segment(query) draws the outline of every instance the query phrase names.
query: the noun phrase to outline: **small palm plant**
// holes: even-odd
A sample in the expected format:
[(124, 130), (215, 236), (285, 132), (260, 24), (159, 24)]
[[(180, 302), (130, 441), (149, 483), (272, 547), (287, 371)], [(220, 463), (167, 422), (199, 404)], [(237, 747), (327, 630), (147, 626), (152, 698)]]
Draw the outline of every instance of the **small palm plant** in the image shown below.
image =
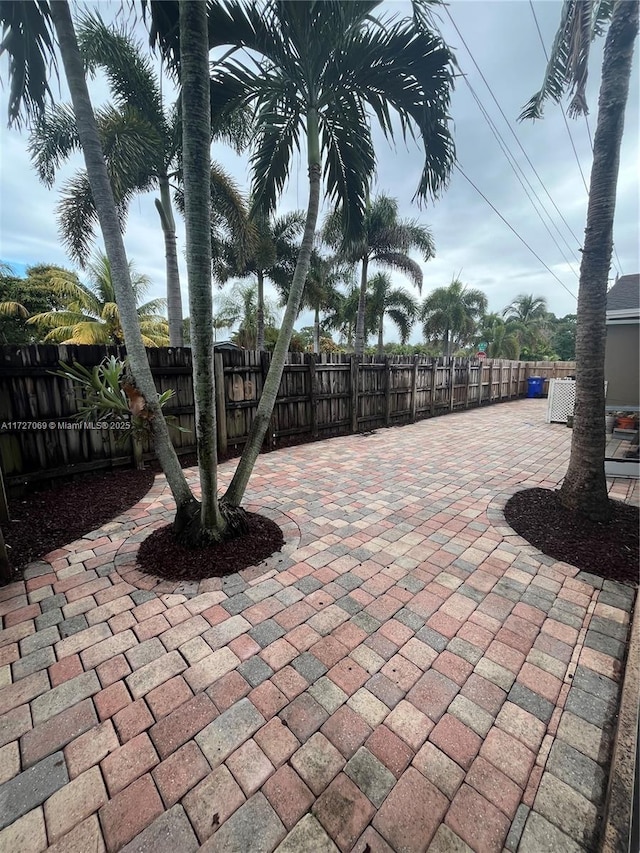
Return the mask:
[[(131, 436), (134, 460), (138, 469), (144, 469), (143, 450), (143, 439), (151, 435), (151, 415), (146, 406), (145, 400), (135, 385), (126, 361), (112, 356), (106, 358), (91, 370), (75, 361), (71, 366), (61, 362), (61, 369), (55, 375), (71, 381), (74, 385), (78, 410), (73, 417), (82, 423), (107, 423), (117, 430), (116, 442), (123, 443)], [(161, 409), (176, 394), (172, 389), (168, 389), (158, 395), (158, 404)], [(165, 416), (168, 425), (181, 432), (189, 432), (185, 428), (177, 425), (175, 416)]]

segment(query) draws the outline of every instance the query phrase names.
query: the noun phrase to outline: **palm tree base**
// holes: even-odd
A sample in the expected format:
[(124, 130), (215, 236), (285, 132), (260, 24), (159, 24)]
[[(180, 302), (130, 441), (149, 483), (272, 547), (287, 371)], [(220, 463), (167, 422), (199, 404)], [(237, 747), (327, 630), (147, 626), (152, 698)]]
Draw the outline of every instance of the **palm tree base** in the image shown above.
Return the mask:
[(221, 529), (210, 529), (203, 527), (201, 517), (201, 504), (195, 499), (188, 504), (177, 509), (173, 525), (173, 530), (176, 540), (183, 546), (189, 548), (201, 548), (242, 536), (248, 529), (247, 512), (241, 507), (231, 505), (223, 499), (218, 503), (223, 522)]

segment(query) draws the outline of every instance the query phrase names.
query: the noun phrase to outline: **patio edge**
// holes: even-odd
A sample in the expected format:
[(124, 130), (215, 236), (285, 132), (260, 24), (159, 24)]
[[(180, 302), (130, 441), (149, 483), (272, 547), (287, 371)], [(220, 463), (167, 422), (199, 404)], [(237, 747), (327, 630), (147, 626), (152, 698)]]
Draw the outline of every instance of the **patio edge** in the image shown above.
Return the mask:
[(599, 853), (625, 853), (630, 850), (634, 804), (634, 792), (638, 735), (640, 691), (640, 610), (637, 591), (632, 623), (618, 718), (618, 724), (613, 749), (607, 794), (605, 802), (604, 829)]

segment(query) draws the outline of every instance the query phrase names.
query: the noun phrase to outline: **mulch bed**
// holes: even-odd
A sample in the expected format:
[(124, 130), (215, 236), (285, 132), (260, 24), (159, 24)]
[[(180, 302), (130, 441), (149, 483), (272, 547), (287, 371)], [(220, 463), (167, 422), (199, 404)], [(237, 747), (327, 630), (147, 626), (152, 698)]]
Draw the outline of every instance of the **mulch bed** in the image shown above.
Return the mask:
[(547, 555), (575, 566), (584, 571), (609, 579), (637, 585), (639, 568), (639, 524), (640, 516), (638, 508), (616, 501), (611, 501), (612, 519), (606, 523), (595, 522), (565, 508), (560, 502), (558, 491), (534, 488), (518, 492), (508, 502), (504, 511), (507, 522), (518, 534)]
[(137, 557), (138, 567), (141, 571), (173, 581), (195, 581), (213, 577), (222, 577), (248, 567), (256, 565), (282, 548), (284, 541), (281, 529), (272, 520), (254, 513), (246, 513), (248, 529), (242, 536), (204, 548), (191, 549), (178, 544), (169, 525), (156, 530), (142, 542)]
[(10, 523), (2, 527), (12, 569), (18, 570), (48, 553), (84, 536), (132, 507), (148, 492), (154, 481), (154, 470), (123, 469), (116, 471), (83, 475), (71, 481), (9, 500)]

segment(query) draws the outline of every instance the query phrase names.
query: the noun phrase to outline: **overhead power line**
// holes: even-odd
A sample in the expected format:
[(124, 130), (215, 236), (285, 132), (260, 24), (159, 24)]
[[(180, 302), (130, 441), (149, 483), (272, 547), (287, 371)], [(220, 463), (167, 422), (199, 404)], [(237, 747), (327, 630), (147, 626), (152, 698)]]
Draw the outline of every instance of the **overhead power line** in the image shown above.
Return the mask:
[(572, 292), (550, 268), (535, 251), (499, 211), (487, 197), (467, 175), (457, 163), (455, 167), (460, 173), (516, 236), (560, 285), (575, 299), (577, 299), (576, 295)]
[(501, 115), (520, 149), (551, 203), (569, 232), (577, 243), (578, 247), (581, 247), (581, 242), (574, 232), (564, 216), (551, 196), (545, 184), (512, 127), (510, 122), (498, 101), (490, 85), (475, 59), (469, 47), (452, 17), (448, 8), (445, 5), (443, 8), (466, 50), (480, 76), (488, 90)]
[[(579, 259), (553, 220), (539, 196), (515, 158), (504, 138), (488, 113), (467, 77), (463, 75), (464, 80), (476, 102), (484, 118), (497, 141), (500, 148), (532, 206), (554, 244), (574, 275), (578, 278), (578, 274), (567, 257), (548, 226), (533, 199), (531, 193), (535, 196), (536, 200), (563, 241), (569, 252), (573, 254), (575, 260), (579, 263)], [(525, 187), (525, 181), (532, 193)]]

